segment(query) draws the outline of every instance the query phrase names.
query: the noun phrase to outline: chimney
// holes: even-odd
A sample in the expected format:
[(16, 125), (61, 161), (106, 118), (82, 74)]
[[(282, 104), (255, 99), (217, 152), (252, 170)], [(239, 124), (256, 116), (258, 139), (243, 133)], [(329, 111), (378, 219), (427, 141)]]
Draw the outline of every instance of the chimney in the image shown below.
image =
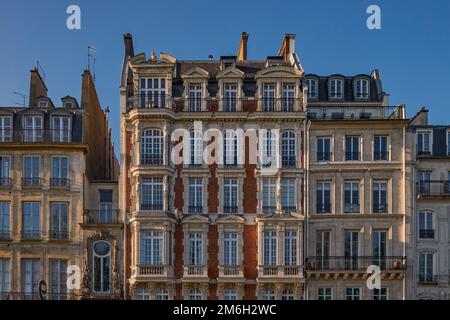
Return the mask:
[(241, 36), (240, 46), (239, 47), (237, 57), (237, 61), (242, 61), (247, 60), (247, 48), (248, 34), (245, 32), (243, 32)]
[(295, 34), (285, 34), (282, 41), (278, 54), (280, 57), (281, 55), (286, 62), (287, 60), (288, 62), (290, 54), (295, 52)]
[(134, 55), (134, 51), (132, 35), (129, 33), (125, 34), (124, 35), (125, 55), (127, 57), (133, 57)]
[(42, 78), (39, 73), (39, 71), (37, 68), (33, 68), (30, 72), (31, 72), (30, 79), (29, 103), (29, 107), (33, 107), (36, 106), (36, 98), (40, 96), (44, 96), (47, 97), (47, 93), (48, 91)]

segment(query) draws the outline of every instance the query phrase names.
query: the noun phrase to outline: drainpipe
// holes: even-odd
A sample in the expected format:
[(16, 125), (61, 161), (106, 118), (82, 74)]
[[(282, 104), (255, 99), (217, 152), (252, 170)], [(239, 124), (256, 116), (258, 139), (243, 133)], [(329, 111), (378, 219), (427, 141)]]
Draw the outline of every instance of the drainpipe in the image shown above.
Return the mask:
[[(309, 149), (310, 151), (309, 140), (310, 122), (309, 120), (304, 128), (304, 135), (306, 142), (306, 148), (304, 149), (304, 153), (306, 165), (306, 177), (304, 194), (305, 200), (305, 223), (304, 227), (305, 233), (304, 231), (305, 237), (304, 244), (305, 270), (307, 266), (306, 261), (309, 255), (308, 252), (309, 226), (308, 228), (309, 206)], [(309, 282), (307, 278), (305, 280), (305, 300), (309, 300)]]
[[(403, 159), (402, 163), (403, 175), (403, 184), (404, 182), (403, 195), (404, 200), (403, 203), (403, 233), (404, 237), (403, 246), (403, 257), (406, 257), (406, 210), (407, 206), (406, 201), (406, 190), (407, 186), (406, 179), (406, 126), (407, 125), (403, 126), (403, 135), (402, 140), (403, 138)], [(403, 299), (406, 300), (406, 278), (408, 261), (406, 259), (406, 264), (405, 275), (403, 278)]]

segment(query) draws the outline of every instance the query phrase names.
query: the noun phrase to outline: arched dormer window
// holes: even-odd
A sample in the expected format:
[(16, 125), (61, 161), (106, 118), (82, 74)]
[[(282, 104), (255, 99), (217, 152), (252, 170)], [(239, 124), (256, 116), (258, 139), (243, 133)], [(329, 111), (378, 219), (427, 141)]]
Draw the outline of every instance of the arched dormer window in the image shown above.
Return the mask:
[(355, 80), (354, 87), (354, 95), (355, 99), (368, 99), (369, 97), (369, 79), (359, 78)]
[(146, 165), (161, 165), (163, 162), (163, 141), (162, 132), (158, 130), (146, 130), (142, 133), (141, 140), (141, 164)]
[(306, 81), (308, 89), (308, 98), (311, 99), (317, 99), (319, 95), (319, 83), (317, 79), (311, 78), (307, 78)]
[(344, 95), (344, 83), (343, 79), (337, 78), (333, 78), (329, 80), (329, 98), (332, 99), (343, 99)]

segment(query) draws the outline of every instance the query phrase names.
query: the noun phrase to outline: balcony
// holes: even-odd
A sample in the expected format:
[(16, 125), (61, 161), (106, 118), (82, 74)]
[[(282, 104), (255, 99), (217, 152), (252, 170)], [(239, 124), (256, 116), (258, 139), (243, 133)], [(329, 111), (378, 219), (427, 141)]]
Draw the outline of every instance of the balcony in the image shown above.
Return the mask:
[(270, 280), (275, 281), (280, 281), (284, 279), (289, 281), (293, 281), (298, 280), (303, 278), (303, 268), (300, 266), (296, 266), (278, 265), (270, 266), (264, 265), (258, 267), (258, 281)]
[(22, 188), (41, 188), (42, 186), (42, 178), (23, 178), (22, 181)]
[(374, 106), (370, 107), (364, 106), (348, 106), (346, 107), (308, 107), (308, 119), (311, 120), (392, 120), (405, 119), (406, 115), (404, 106)]
[(237, 278), (242, 278), (244, 277), (243, 266), (228, 266), (222, 265), (224, 266), (219, 266), (219, 280), (225, 280), (225, 281), (229, 280), (233, 281)]
[(303, 111), (303, 99), (290, 97), (278, 98), (273, 97), (263, 98), (250, 97), (234, 98), (201, 97), (195, 98), (172, 97), (168, 95), (138, 94), (128, 98), (127, 109), (129, 111), (133, 109), (169, 109), (182, 112), (224, 112), (228, 113), (239, 112), (296, 112)]
[(450, 181), (446, 180), (423, 180), (416, 183), (416, 187), (417, 197), (418, 200), (427, 199), (450, 199)]
[(7, 241), (11, 240), (11, 232), (9, 227), (1, 227), (0, 230), (0, 241)]
[(12, 180), (13, 179), (9, 178), (0, 177), (0, 188), (11, 188), (12, 186)]
[(418, 283), (421, 285), (437, 285), (438, 282), (437, 277), (436, 275), (426, 275), (420, 274), (418, 278)]
[(387, 204), (383, 203), (374, 203), (373, 206), (373, 213), (381, 214), (384, 213), (388, 213), (388, 209)]
[(8, 134), (3, 136), (3, 139), (0, 139), (0, 143), (10, 143), (14, 142), (31, 143), (72, 143), (72, 130), (66, 130), (60, 129), (50, 130), (37, 128), (35, 129), (9, 130), (11, 131)]
[(51, 188), (60, 189), (67, 189), (69, 188), (70, 180), (66, 178), (50, 178), (50, 186)]
[(173, 277), (173, 266), (167, 265), (149, 265), (142, 264), (136, 265), (131, 267), (131, 272), (130, 283), (133, 284), (137, 282), (144, 282), (153, 281), (158, 282), (167, 280)]
[(121, 210), (85, 210), (83, 217), (83, 225), (112, 225), (121, 224), (122, 220), (120, 214)]
[(360, 205), (358, 204), (353, 204), (345, 203), (344, 206), (344, 213), (360, 213)]
[(419, 230), (419, 238), (422, 239), (434, 239), (435, 235), (435, 230), (431, 229), (423, 229)]
[(24, 229), (26, 230), (22, 230), (22, 240), (37, 241), (38, 241), (42, 240), (42, 236), (40, 230), (38, 229)]
[(367, 268), (372, 265), (378, 266), (382, 271), (382, 277), (399, 278), (404, 276), (404, 272), (406, 269), (406, 257), (375, 257), (355, 256), (351, 257), (341, 256), (335, 257), (308, 257), (306, 264), (306, 266), (308, 273), (315, 274), (317, 278), (323, 275), (328, 275), (332, 274), (341, 275), (345, 278), (347, 275), (352, 274), (367, 275)]
[(201, 278), (208, 278), (207, 270), (207, 266), (205, 265), (188, 265), (183, 267), (183, 278), (192, 278), (196, 279)]

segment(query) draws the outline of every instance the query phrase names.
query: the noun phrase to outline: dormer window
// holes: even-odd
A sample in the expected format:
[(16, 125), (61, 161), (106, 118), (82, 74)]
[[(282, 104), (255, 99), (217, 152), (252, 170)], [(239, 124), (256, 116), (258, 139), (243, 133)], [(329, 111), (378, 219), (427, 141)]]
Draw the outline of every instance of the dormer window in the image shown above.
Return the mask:
[(330, 79), (329, 90), (329, 97), (332, 99), (342, 99), (343, 97), (343, 80), (339, 79), (332, 79), (331, 81)]
[(229, 84), (224, 84), (224, 111), (227, 112), (232, 112), (236, 111), (237, 95), (237, 84), (233, 83), (227, 83)]
[(67, 108), (73, 108), (73, 103), (71, 102), (66, 102), (65, 104), (64, 102), (64, 107)]
[(48, 106), (48, 102), (46, 101), (39, 101), (39, 105), (38, 103), (39, 108), (47, 108)]
[(306, 81), (308, 88), (308, 98), (313, 99), (317, 98), (318, 96), (318, 81), (315, 79), (306, 79)]
[(357, 81), (356, 79), (355, 98), (358, 99), (367, 99), (369, 96), (369, 81), (366, 79), (358, 79)]
[(189, 112), (197, 112), (201, 111), (202, 101), (202, 88), (201, 84), (191, 84), (189, 87)]
[(220, 58), (221, 62), (221, 71), (222, 71), (229, 67), (234, 65), (236, 62), (236, 56), (223, 56)]
[(143, 108), (147, 107), (150, 108), (164, 108), (166, 105), (166, 78), (140, 78), (140, 107)]

